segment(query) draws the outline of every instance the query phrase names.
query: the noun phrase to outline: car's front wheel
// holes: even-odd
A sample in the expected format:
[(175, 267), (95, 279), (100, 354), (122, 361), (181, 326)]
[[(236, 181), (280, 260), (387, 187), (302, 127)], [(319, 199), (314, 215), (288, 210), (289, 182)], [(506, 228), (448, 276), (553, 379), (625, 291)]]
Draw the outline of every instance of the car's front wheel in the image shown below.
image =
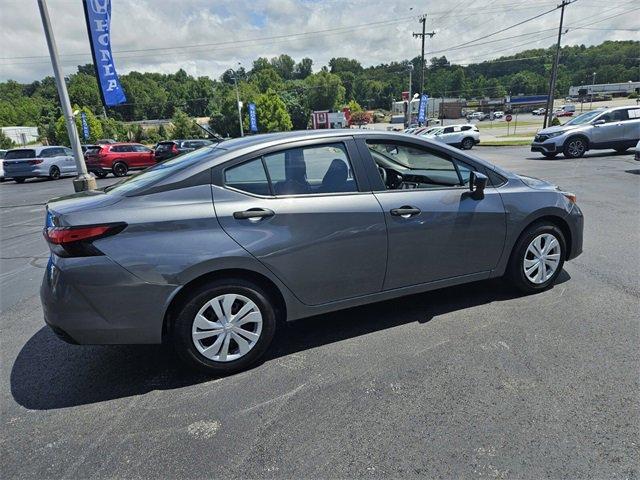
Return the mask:
[(548, 159), (553, 159), (557, 156), (557, 152), (546, 152), (542, 154)]
[(583, 156), (587, 149), (587, 143), (585, 139), (581, 137), (572, 137), (567, 140), (564, 146), (563, 151), (564, 156), (568, 158), (579, 158)]
[(97, 178), (102, 179), (106, 177), (108, 173), (109, 172), (102, 170), (98, 170), (100, 171), (94, 171), (92, 172)]
[(562, 270), (566, 252), (566, 245), (563, 233), (557, 226), (547, 223), (536, 223), (528, 228), (517, 241), (511, 256), (506, 276), (516, 288), (526, 293), (533, 293), (547, 289), (552, 285)]
[(213, 281), (194, 290), (183, 303), (180, 308), (172, 328), (172, 338), (174, 347), (181, 358), (190, 366), (211, 374), (225, 375), (245, 369), (262, 357), (272, 340), (276, 329), (276, 310), (268, 294), (256, 284), (242, 279), (226, 279)]

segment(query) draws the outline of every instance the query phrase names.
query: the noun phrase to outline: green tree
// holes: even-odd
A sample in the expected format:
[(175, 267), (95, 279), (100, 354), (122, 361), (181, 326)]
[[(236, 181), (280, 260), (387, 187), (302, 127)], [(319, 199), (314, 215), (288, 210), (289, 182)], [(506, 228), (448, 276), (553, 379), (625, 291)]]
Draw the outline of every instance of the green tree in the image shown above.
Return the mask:
[(272, 67), (275, 69), (279, 76), (283, 79), (288, 80), (293, 78), (294, 74), (295, 61), (290, 56), (285, 54), (282, 54), (277, 57), (272, 58), (270, 62)]
[(341, 81), (339, 76), (325, 71), (321, 71), (310, 76), (305, 80), (306, 86), (306, 100), (308, 108), (312, 110), (329, 110), (338, 108), (344, 101), (345, 89)]
[(173, 125), (172, 136), (178, 139), (186, 139), (200, 136), (200, 130), (193, 119), (189, 117), (186, 113), (177, 109), (171, 121)]
[(313, 73), (312, 70), (313, 61), (311, 58), (305, 57), (296, 65), (295, 70), (295, 78), (300, 79), (305, 79)]
[[(88, 107), (79, 108), (77, 105), (73, 105), (73, 111), (80, 110), (75, 116), (75, 123), (80, 139), (82, 143), (93, 143), (97, 140), (103, 138), (102, 124)], [(64, 117), (60, 116), (55, 123), (55, 139), (57, 143), (69, 146), (70, 144), (69, 138)], [(84, 112), (86, 117), (87, 124), (89, 128), (89, 138), (85, 139), (83, 136), (82, 121), (80, 112)]]
[(0, 130), (0, 148), (3, 149), (9, 149), (14, 148), (15, 144), (15, 143)]
[[(255, 101), (259, 132), (278, 132), (291, 130), (293, 126), (291, 119), (284, 102), (273, 89), (269, 89), (266, 93), (258, 95)], [(245, 119), (245, 129), (249, 128), (248, 115)]]
[(307, 128), (310, 117), (310, 110), (305, 106), (304, 97), (304, 92), (301, 88), (297, 90), (291, 90), (282, 92), (280, 96), (284, 103), (291, 119), (293, 130), (302, 130)]
[(160, 124), (158, 128), (158, 135), (160, 140), (165, 140), (168, 138), (166, 129), (164, 125), (165, 124)]
[(347, 109), (348, 107), (349, 109), (352, 114), (354, 113), (363, 111), (363, 110), (359, 103), (354, 100), (350, 100), (346, 105)]
[(338, 58), (333, 58), (329, 61), (330, 73), (351, 72), (355, 74), (359, 73), (363, 70), (361, 64), (357, 60), (344, 57), (336, 57)]

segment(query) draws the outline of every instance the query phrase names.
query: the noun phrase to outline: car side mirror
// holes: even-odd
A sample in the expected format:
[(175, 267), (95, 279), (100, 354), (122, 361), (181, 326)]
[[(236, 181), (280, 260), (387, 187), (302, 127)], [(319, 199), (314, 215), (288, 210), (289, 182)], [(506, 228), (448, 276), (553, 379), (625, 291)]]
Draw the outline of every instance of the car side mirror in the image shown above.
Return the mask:
[(595, 121), (591, 124), (595, 126), (604, 124), (607, 122), (603, 119), (600, 119)]
[(487, 185), (488, 181), (488, 177), (482, 173), (472, 171), (470, 174), (469, 190), (470, 189), (472, 198), (479, 200), (484, 199), (484, 191)]

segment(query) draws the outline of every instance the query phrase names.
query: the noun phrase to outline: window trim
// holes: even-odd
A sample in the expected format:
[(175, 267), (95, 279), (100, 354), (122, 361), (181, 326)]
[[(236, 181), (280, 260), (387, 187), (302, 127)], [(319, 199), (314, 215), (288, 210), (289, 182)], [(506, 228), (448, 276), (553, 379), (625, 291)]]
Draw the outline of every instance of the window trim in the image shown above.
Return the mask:
[[(256, 198), (267, 199), (318, 197), (338, 196), (368, 194), (372, 193), (366, 172), (361, 162), (361, 157), (353, 136), (346, 135), (338, 137), (329, 137), (290, 142), (268, 147), (258, 151), (229, 160), (211, 169), (212, 184), (236, 192)], [(333, 144), (342, 144), (352, 170), (357, 190), (350, 192), (322, 192), (306, 194), (273, 195), (273, 187), (270, 175), (264, 161), (264, 156), (297, 148), (311, 148), (317, 146), (328, 146)], [(266, 196), (245, 191), (226, 185), (224, 175), (227, 169), (258, 159), (261, 158), (269, 183), (272, 195)]]

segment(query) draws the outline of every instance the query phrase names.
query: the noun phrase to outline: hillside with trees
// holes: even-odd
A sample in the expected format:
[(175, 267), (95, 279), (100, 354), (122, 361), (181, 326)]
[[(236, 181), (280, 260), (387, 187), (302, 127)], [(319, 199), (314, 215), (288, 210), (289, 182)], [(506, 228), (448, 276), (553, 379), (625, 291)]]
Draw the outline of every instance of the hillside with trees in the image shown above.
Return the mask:
[[(419, 71), (420, 58), (364, 67), (354, 58), (332, 58), (328, 64), (314, 71), (313, 59), (304, 58), (297, 62), (287, 54), (272, 58), (257, 58), (249, 69), (239, 68), (236, 73), (241, 100), (245, 103), (256, 102), (260, 132), (307, 128), (310, 110), (338, 109), (350, 102), (361, 105), (365, 109), (389, 109), (392, 101), (399, 98), (408, 85), (407, 66), (413, 64), (415, 73)], [(227, 71), (218, 79), (190, 76), (183, 70), (170, 74), (131, 72), (120, 77), (129, 103), (103, 111), (92, 65), (81, 65), (77, 72), (68, 77), (68, 89), (72, 104), (85, 111), (92, 125), (92, 136), (155, 141), (175, 132), (146, 130), (123, 123), (137, 120), (174, 118), (174, 129), (179, 128), (181, 133), (199, 136), (205, 133), (193, 123), (192, 117), (210, 117), (210, 127), (221, 136), (239, 134), (233, 71)], [(471, 98), (503, 96), (509, 94), (546, 94), (554, 49), (550, 48), (527, 50), (517, 54), (479, 63), (464, 65), (451, 64), (444, 56), (431, 58), (427, 63), (425, 77), (425, 92), (432, 96)], [(640, 41), (608, 41), (596, 46), (567, 46), (562, 48), (556, 95), (565, 96), (570, 85), (590, 83), (595, 71), (598, 83), (640, 81)], [(54, 79), (48, 77), (28, 84), (21, 84), (10, 80), (0, 84), (0, 126), (22, 125), (39, 126), (42, 137), (53, 143), (62, 143), (66, 141)], [(413, 74), (413, 92), (419, 88), (419, 75)], [(248, 126), (248, 117), (242, 120)]]

